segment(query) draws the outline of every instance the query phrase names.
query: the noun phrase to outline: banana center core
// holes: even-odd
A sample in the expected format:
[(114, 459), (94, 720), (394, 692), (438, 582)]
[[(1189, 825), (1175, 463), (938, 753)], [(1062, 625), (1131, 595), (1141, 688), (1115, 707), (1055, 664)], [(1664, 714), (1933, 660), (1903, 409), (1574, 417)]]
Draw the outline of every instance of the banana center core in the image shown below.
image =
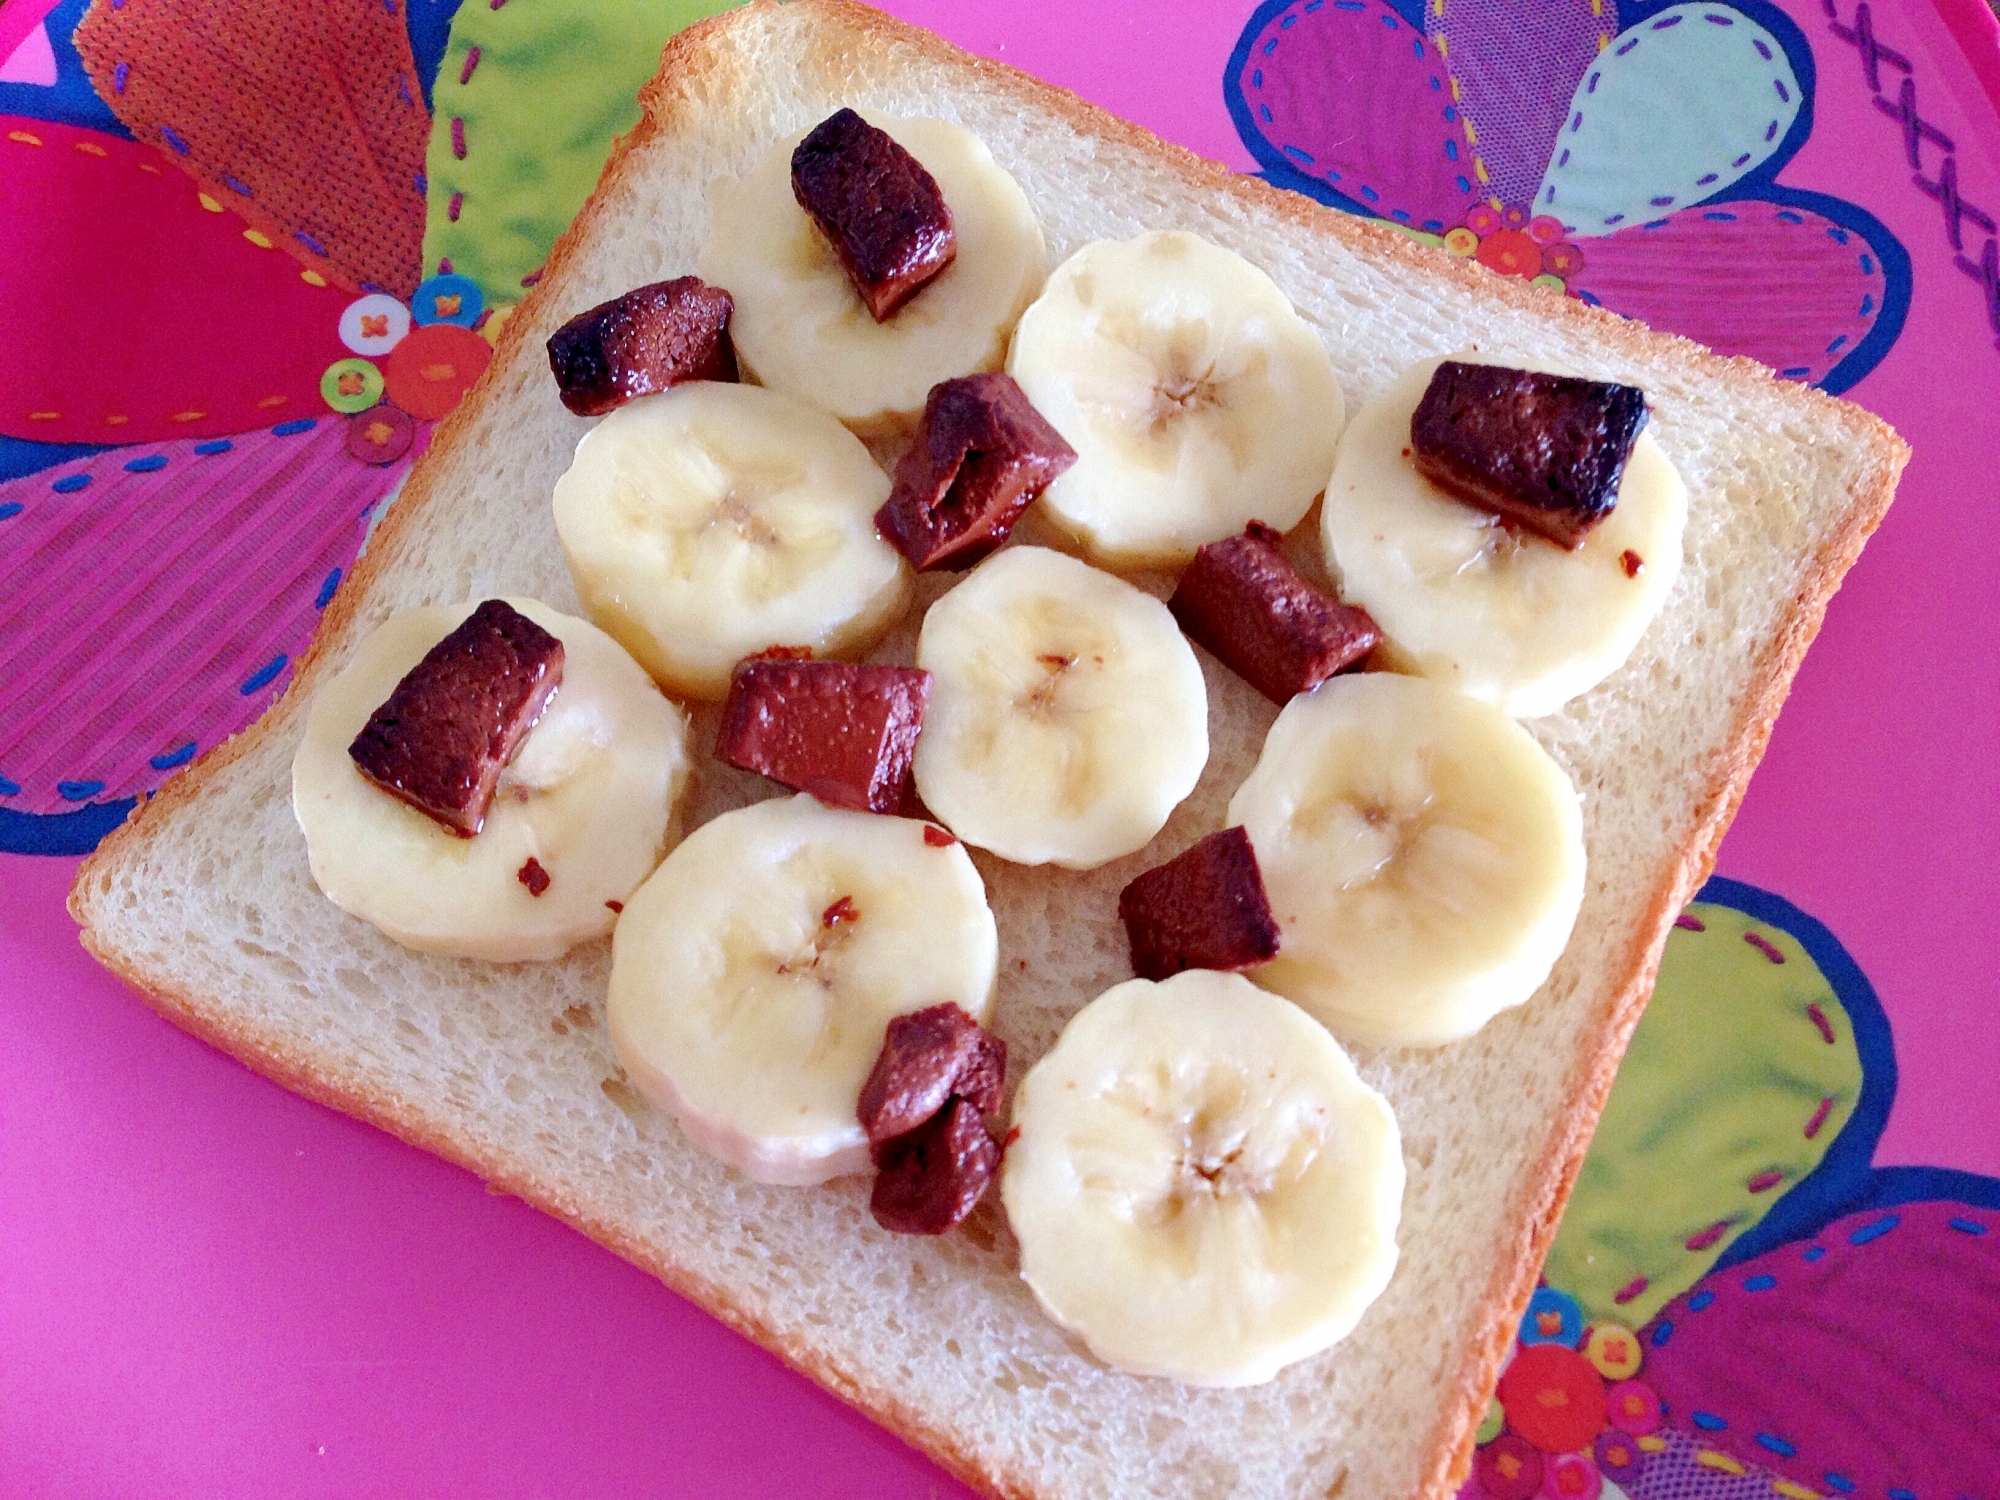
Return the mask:
[(1256, 1196), (1272, 1187), (1271, 1173), (1253, 1170), (1243, 1163), (1243, 1145), (1239, 1142), (1231, 1148), (1218, 1154), (1214, 1146), (1191, 1142), (1178, 1161), (1179, 1182), (1173, 1196), (1177, 1199), (1236, 1196)]
[(781, 539), (777, 531), (751, 508), (752, 501), (744, 498), (742, 486), (733, 484), (713, 508), (706, 522), (706, 527), (727, 526), (733, 528), (743, 540), (762, 547), (776, 547)]
[(1171, 424), (1180, 419), (1198, 414), (1222, 403), (1221, 384), (1215, 379), (1212, 365), (1198, 373), (1177, 357), (1168, 374), (1155, 383), (1149, 422), (1149, 435), (1156, 438), (1163, 436)]
[(1347, 889), (1381, 878), (1408, 856), (1428, 822), (1428, 810), (1433, 799), (1427, 797), (1414, 808), (1398, 810), (1379, 800), (1368, 800), (1353, 806), (1360, 826), (1353, 831), (1351, 864), (1343, 860), (1348, 872), (1340, 887)]
[(1053, 710), (1061, 686), (1067, 673), (1075, 665), (1077, 658), (1074, 653), (1041, 653), (1036, 659), (1046, 673), (1041, 680), (1033, 684), (1018, 698), (1018, 706), (1031, 716), (1041, 716)]
[(831, 990), (835, 984), (834, 961), (853, 934), (861, 915), (850, 895), (842, 895), (826, 908), (817, 927), (802, 947), (791, 957), (780, 962), (775, 970), (778, 975), (809, 975), (825, 989)]

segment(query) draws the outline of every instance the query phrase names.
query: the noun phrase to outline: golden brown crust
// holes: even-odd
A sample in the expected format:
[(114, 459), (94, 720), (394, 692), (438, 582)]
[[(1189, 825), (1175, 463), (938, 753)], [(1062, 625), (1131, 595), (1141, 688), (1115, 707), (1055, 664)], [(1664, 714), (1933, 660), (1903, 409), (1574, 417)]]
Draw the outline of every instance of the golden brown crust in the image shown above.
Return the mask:
[[(931, 1426), (862, 1368), (847, 1368), (766, 1325), (722, 1287), (665, 1260), (616, 1224), (596, 1219), (521, 1164), (483, 1151), (448, 1119), (433, 1119), (243, 1025), (94, 941), (89, 885), (96, 875), (140, 848), (153, 821), (189, 802), (262, 736), (281, 732), (310, 693), (325, 652), (346, 636), (375, 577), (393, 566), (407, 526), (429, 497), (438, 461), (419, 462), (324, 621), (284, 697), (258, 724), (206, 757), (147, 802), (84, 863), (68, 902), (87, 949), (163, 1016), (285, 1086), (446, 1158), (573, 1226), (645, 1270), (921, 1449), (966, 1483), (1004, 1500), (1035, 1500), (1025, 1478), (986, 1471), (951, 1430)], [(1549, 1166), (1520, 1212), (1525, 1231), (1485, 1294), (1486, 1321), (1441, 1407), (1415, 1500), (1447, 1500), (1469, 1472), (1477, 1423), (1548, 1249), (1627, 1044), (1645, 1005), (1672, 921), (1706, 878), (1802, 658), (1842, 577), (1887, 510), (1909, 451), (1888, 425), (1862, 409), (1798, 384), (1781, 386), (1805, 420), (1843, 427), (1871, 452), (1874, 471), (1814, 563), (1771, 643), (1724, 754), (1717, 758), (1685, 856), (1656, 889), (1627, 949), (1626, 982), (1608, 998), (1598, 1044), (1580, 1056), (1542, 1158)], [(1377, 264), (1408, 267), (1494, 308), (1565, 328), (1615, 352), (1679, 363), (1711, 385), (1769, 392), (1777, 377), (1753, 360), (1716, 356), (1688, 340), (1486, 271), (1372, 222), (1334, 211), (1165, 142), (1069, 93), (956, 47), (852, 0), (793, 0), (785, 9), (819, 29), (820, 76), (838, 76), (865, 65), (890, 72), (911, 62), (949, 65), (980, 84), (1066, 122), (1080, 133), (1139, 152), (1195, 196), (1233, 199), (1342, 244)], [(544, 300), (560, 295), (570, 263), (582, 256), (635, 150), (703, 108), (703, 95), (730, 83), (729, 37), (739, 27), (762, 25), (779, 0), (756, 1), (694, 26), (669, 41), (657, 76), (642, 91), (643, 117), (612, 154), (591, 200), (553, 249), (540, 282), (503, 329), (492, 368), (435, 434), (431, 453), (442, 456), (466, 438), (488, 383), (510, 364)]]

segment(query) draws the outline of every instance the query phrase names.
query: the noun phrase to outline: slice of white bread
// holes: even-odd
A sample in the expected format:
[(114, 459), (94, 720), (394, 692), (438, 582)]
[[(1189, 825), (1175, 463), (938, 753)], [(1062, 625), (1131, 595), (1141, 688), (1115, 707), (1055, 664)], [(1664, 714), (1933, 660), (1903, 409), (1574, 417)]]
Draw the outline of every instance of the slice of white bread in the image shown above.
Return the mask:
[[(283, 1083), (455, 1160), (628, 1257), (996, 1495), (1444, 1497), (1468, 1469), (1474, 1430), (1676, 913), (1702, 880), (1826, 602), (1888, 504), (1907, 451), (1887, 426), (1853, 406), (1464, 262), (1204, 162), (1055, 90), (844, 0), (759, 1), (673, 40), (635, 130), (503, 336), (493, 369), (446, 424), (334, 604), (290, 692), (259, 724), (170, 784), (84, 866), (71, 899), (88, 948), (168, 1017)], [(1352, 410), (1413, 359), (1470, 345), (1547, 358), (1646, 388), (1656, 436), (1692, 489), (1685, 572), (1629, 663), (1599, 688), (1531, 727), (1584, 794), (1591, 878), (1576, 933), (1545, 990), (1468, 1041), (1430, 1052), (1359, 1052), (1361, 1072), (1392, 1101), (1404, 1133), (1409, 1179), (1395, 1280), (1347, 1341), (1258, 1388), (1202, 1391), (1111, 1372), (1080, 1352), (1041, 1314), (1013, 1268), (1013, 1244), (993, 1200), (942, 1240), (894, 1237), (873, 1225), (862, 1178), (811, 1191), (756, 1186), (695, 1151), (621, 1079), (603, 1028), (608, 943), (553, 964), (489, 965), (410, 953), (333, 907), (314, 887), (289, 805), (289, 764), (312, 690), (388, 612), (417, 604), (523, 592), (577, 610), (551, 520), (550, 493), (585, 425), (558, 404), (542, 342), (567, 316), (635, 285), (691, 271), (707, 227), (706, 185), (843, 103), (962, 121), (1017, 176), (1042, 220), (1053, 265), (1088, 240), (1172, 226), (1205, 235), (1268, 270), (1325, 340)], [(1003, 941), (996, 1016), (1017, 1080), (1080, 1005), (1130, 973), (1115, 897), (1130, 877), (1218, 827), (1276, 709), (1206, 657), (1213, 752), (1198, 789), (1146, 851), (1085, 875), (980, 860)], [(777, 789), (712, 761), (713, 710), (697, 714), (693, 822)], [(918, 613), (877, 655), (909, 661)], [(920, 605), (952, 581), (928, 576)]]

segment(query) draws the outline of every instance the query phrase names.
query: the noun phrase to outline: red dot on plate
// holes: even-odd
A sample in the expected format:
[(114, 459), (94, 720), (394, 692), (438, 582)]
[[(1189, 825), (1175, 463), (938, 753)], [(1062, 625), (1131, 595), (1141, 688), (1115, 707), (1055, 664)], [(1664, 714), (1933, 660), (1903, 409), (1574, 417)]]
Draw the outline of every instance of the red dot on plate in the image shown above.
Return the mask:
[(1583, 268), (1584, 258), (1579, 248), (1567, 242), (1559, 242), (1547, 246), (1541, 251), (1543, 267), (1551, 273), (1568, 279)]
[(1498, 1395), (1510, 1429), (1547, 1453), (1571, 1452), (1586, 1447), (1607, 1424), (1604, 1379), (1583, 1355), (1556, 1343), (1521, 1347), (1499, 1382)]
[(406, 413), (385, 402), (349, 417), (345, 442), (348, 455), (363, 463), (379, 467), (391, 464), (408, 452), (414, 437), (414, 422)]
[(1544, 265), (1542, 251), (1524, 231), (1502, 228), (1490, 233), (1482, 240), (1475, 257), (1479, 263), (1502, 274), (1531, 278), (1541, 273)]
[(1544, 1463), (1541, 1453), (1531, 1444), (1515, 1434), (1505, 1433), (1477, 1451), (1475, 1469), (1478, 1493), (1486, 1500), (1528, 1500), (1540, 1490), (1543, 1481)]
[(1612, 1385), (1606, 1393), (1607, 1417), (1612, 1427), (1625, 1434), (1639, 1436), (1651, 1434), (1661, 1425), (1662, 1409), (1658, 1396), (1644, 1380), (1630, 1379)]
[(424, 419), (438, 419), (449, 413), (491, 362), (493, 348), (476, 333), (452, 323), (437, 323), (414, 329), (389, 352), (384, 369), (388, 398), (410, 415)]
[(1591, 1457), (1580, 1452), (1553, 1456), (1545, 1460), (1542, 1493), (1546, 1500), (1598, 1500), (1602, 1492), (1602, 1477)]
[(1562, 239), (1565, 232), (1562, 222), (1551, 215), (1539, 215), (1527, 221), (1526, 232), (1538, 245), (1547, 246)]

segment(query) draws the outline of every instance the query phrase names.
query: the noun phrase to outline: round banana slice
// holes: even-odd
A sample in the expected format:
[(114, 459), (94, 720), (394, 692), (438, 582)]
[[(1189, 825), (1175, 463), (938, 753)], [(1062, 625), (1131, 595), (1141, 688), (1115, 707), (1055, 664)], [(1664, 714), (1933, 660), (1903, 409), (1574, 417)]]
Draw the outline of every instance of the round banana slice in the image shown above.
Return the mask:
[(1324, 346), (1269, 277), (1241, 257), (1186, 232), (1158, 231), (1127, 241), (1100, 241), (1086, 246), (1059, 266), (1015, 333), (1007, 367), (1029, 398), (1078, 453), (1077, 462), (1044, 491), (1040, 510), (1101, 565), (1125, 568), (1182, 564), (1202, 545), (1240, 532), (1253, 519), (1287, 531), (1303, 518), (1326, 482), (1344, 420), (1344, 401)]
[[(1417, 472), (1408, 455), (1412, 417), (1441, 359), (1416, 364), (1355, 416), (1343, 437), (1321, 515), (1327, 562), (1345, 601), (1366, 608), (1380, 625), (1391, 664), (1450, 684), (1516, 718), (1552, 713), (1620, 667), (1664, 602), (1680, 570), (1688, 499), (1685, 485), (1650, 433), (1641, 432), (1626, 466), (1614, 508), (1574, 552), (1503, 526), (1492, 515), (1445, 494)], [(1469, 353), (1454, 358), (1564, 373), (1545, 363)]]
[(778, 141), (743, 177), (719, 181), (711, 191), (712, 224), (698, 264), (702, 278), (729, 291), (735, 304), (729, 328), (740, 362), (762, 384), (809, 399), (859, 431), (876, 432), (916, 419), (932, 386), (949, 378), (1000, 368), (1009, 334), (1045, 279), (1047, 257), (1040, 228), (1020, 186), (974, 134), (944, 120), (894, 117), (863, 109), (858, 112), (912, 154), (936, 180), (953, 219), (957, 246), (954, 262), (885, 323), (875, 323), (823, 235), (794, 198), (790, 161), (805, 129)]
[(693, 1143), (762, 1182), (804, 1186), (868, 1169), (868, 1146), (857, 1116), (859, 1094), (894, 1016), (949, 1001), (984, 1023), (995, 978), (998, 936), (980, 878), (962, 845), (932, 846), (920, 821), (827, 808), (803, 793), (722, 814), (688, 837), (627, 904), (614, 936), (608, 1028), (621, 1064), (639, 1091), (672, 1113)]
[(961, 838), (1015, 863), (1089, 869), (1145, 846), (1198, 781), (1208, 755), (1206, 687), (1197, 660), (1164, 604), (1125, 582), (1049, 549), (1017, 546), (995, 554), (931, 607), (921, 628), (916, 661), (934, 680), (914, 763), (915, 784), (926, 806)]
[[(332, 901), (412, 949), (501, 962), (557, 958), (576, 943), (608, 933), (617, 917), (607, 903), (626, 899), (658, 864), (689, 768), (686, 719), (619, 645), (597, 627), (532, 600), (513, 597), (506, 602), (564, 643), (564, 667), (559, 687), (503, 772), (481, 832), (463, 839), (364, 778), (347, 754), (351, 742), (404, 676), (475, 608), (474, 603), (416, 608), (391, 616), (364, 639), (349, 662), (316, 692), (292, 769), (292, 799), (315, 881)], [(521, 874), (532, 858), (548, 878), (540, 895), (533, 894)]]
[(1235, 975), (1193, 969), (1160, 983), (1136, 979), (1113, 987), (1079, 1012), (1018, 1089), (1002, 1182), (1003, 1205), (1020, 1244), (1022, 1275), (1049, 1314), (1115, 1368), (1204, 1386), (1257, 1384), (1346, 1337), (1392, 1277), (1405, 1175), (1398, 1128), (1387, 1101), (1364, 1083), (1339, 1045), (1302, 1010)]
[(1524, 729), (1494, 709), (1433, 681), (1386, 672), (1334, 678), (1289, 703), (1272, 726), (1257, 765), (1229, 803), (1228, 822), (1246, 828), (1282, 935), (1279, 956), (1254, 972), (1256, 982), (1297, 1002), (1350, 1043), (1433, 1046), (1470, 1035), (1502, 1010), (1524, 1003), (1547, 978), (1574, 925), (1584, 889), (1585, 857), (1579, 796), (1566, 773)]
[(696, 382), (634, 401), (606, 416), (580, 440), (573, 463), (554, 489), (555, 523), (578, 593), (593, 619), (626, 646), (669, 692), (700, 699), (724, 699), (732, 667), (740, 658), (774, 645), (810, 646), (816, 655), (854, 656), (874, 645), (906, 609), (913, 584), (904, 559), (876, 532), (873, 517), (890, 492), (890, 482), (857, 438), (823, 413), (781, 393), (743, 385)]

